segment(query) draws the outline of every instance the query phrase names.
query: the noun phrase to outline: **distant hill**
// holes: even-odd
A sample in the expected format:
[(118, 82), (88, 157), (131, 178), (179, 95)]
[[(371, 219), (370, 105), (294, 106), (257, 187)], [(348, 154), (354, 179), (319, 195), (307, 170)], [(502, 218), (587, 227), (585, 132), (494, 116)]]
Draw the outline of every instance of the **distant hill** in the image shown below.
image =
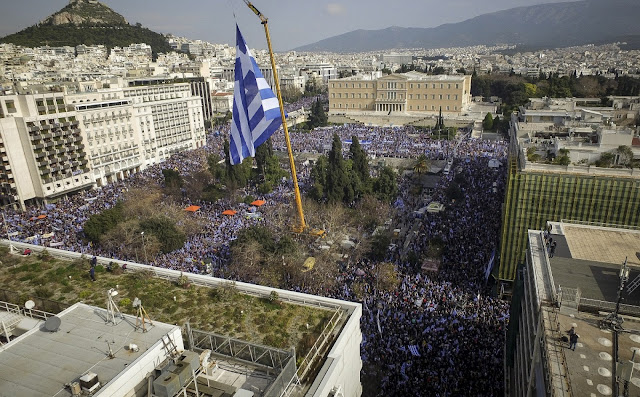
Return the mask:
[(98, 45), (102, 44), (110, 48), (117, 46), (123, 47), (135, 43), (145, 43), (150, 45), (154, 54), (168, 52), (172, 50), (163, 35), (143, 27), (139, 24), (130, 25), (123, 16), (117, 13), (107, 6), (95, 0), (72, 0), (67, 6), (37, 24), (10, 35), (0, 38), (0, 42), (30, 47), (35, 47), (47, 45), (56, 46)]
[(482, 15), (459, 23), (446, 24), (433, 28), (412, 28), (394, 27), (378, 30), (357, 30), (294, 49), (300, 51), (358, 52), (408, 48), (431, 48), (460, 47), (476, 45), (519, 44), (531, 47), (540, 47), (553, 48), (593, 43), (611, 42), (623, 37), (629, 37), (640, 35), (640, 0), (584, 0), (573, 2), (544, 4), (526, 7), (520, 7)]

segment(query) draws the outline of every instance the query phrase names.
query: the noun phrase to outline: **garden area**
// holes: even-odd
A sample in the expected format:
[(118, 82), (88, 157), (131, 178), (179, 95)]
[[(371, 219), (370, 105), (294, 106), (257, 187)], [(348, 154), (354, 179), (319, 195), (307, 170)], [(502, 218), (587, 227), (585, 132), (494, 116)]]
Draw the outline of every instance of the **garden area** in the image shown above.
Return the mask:
[(0, 251), (0, 285), (0, 299), (22, 306), (29, 299), (36, 301), (36, 309), (45, 310), (57, 302), (61, 309), (77, 302), (82, 302), (102, 308), (106, 307), (107, 291), (112, 288), (119, 290), (115, 300), (123, 314), (136, 315), (137, 309), (132, 304), (136, 297), (140, 299), (151, 320), (180, 325), (189, 322), (192, 328), (229, 336), (247, 341), (285, 349), (296, 348), (298, 361), (308, 352), (332, 315), (332, 311), (285, 303), (279, 300), (276, 292), (266, 298), (262, 298), (241, 294), (232, 282), (216, 288), (198, 287), (189, 283), (187, 277), (182, 284), (156, 278), (149, 272), (124, 271), (116, 266), (110, 271), (98, 264), (95, 269), (95, 283), (89, 276), (89, 258), (69, 262), (56, 259), (45, 252), (28, 256), (10, 254), (5, 246)]

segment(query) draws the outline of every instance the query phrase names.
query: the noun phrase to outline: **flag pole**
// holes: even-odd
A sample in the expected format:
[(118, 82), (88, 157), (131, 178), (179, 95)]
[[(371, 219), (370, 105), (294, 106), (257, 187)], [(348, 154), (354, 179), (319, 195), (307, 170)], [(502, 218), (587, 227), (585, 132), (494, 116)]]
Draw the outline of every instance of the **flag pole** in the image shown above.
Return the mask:
[(259, 17), (264, 28), (268, 47), (276, 91), (276, 94), (278, 98), (284, 133), (288, 154), (294, 189), (296, 205), (299, 219), (299, 225), (293, 229), (300, 234), (305, 231), (306, 225), (302, 207), (301, 197), (298, 184), (293, 154), (284, 111), (282, 96), (279, 83), (274, 55), (272, 49), (268, 25), (268, 19), (258, 11), (256, 7), (247, 0), (244, 0), (245, 4)]

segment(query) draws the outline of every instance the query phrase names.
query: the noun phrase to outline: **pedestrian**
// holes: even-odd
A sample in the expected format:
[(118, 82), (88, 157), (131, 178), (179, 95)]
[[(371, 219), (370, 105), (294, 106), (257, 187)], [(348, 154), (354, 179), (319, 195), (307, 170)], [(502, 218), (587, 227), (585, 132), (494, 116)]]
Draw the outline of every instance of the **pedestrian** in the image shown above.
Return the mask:
[(575, 349), (579, 336), (578, 334), (574, 332), (574, 333), (570, 335), (570, 340), (569, 349), (575, 351)]
[(91, 280), (94, 282), (96, 281), (95, 274), (95, 267), (93, 266), (92, 265), (89, 272)]

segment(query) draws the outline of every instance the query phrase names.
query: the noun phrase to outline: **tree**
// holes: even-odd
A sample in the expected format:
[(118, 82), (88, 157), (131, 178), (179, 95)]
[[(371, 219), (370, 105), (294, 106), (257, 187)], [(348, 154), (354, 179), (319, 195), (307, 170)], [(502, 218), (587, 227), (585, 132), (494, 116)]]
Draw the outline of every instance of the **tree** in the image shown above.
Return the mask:
[(322, 155), (316, 161), (313, 167), (310, 175), (313, 182), (310, 192), (310, 197), (318, 201), (321, 201), (325, 199), (327, 182), (328, 166), (328, 160), (326, 156)]
[(491, 130), (493, 127), (493, 118), (491, 114), (492, 113), (487, 113), (484, 119), (482, 124), (484, 130)]
[(186, 238), (185, 233), (181, 231), (171, 219), (165, 216), (160, 216), (146, 219), (139, 223), (141, 227), (148, 235), (152, 235), (157, 238), (160, 244), (160, 248), (163, 253), (167, 253), (180, 248), (184, 245)]
[(418, 158), (414, 164), (413, 169), (416, 174), (423, 174), (428, 173), (431, 167), (431, 163), (430, 161), (425, 154), (421, 154)]
[(632, 149), (628, 146), (624, 145), (620, 145), (616, 150), (619, 156), (619, 158), (618, 162), (620, 165), (629, 166), (631, 165), (634, 155)]
[(313, 103), (307, 124), (309, 129), (313, 129), (317, 127), (326, 126), (328, 122), (328, 117), (324, 109), (323, 103), (318, 99)]
[(385, 165), (380, 172), (379, 176), (375, 179), (373, 189), (375, 193), (377, 198), (381, 201), (386, 202), (390, 202), (396, 199), (398, 190), (395, 171), (391, 168)]
[(175, 190), (180, 188), (183, 186), (183, 182), (182, 178), (180, 174), (177, 170), (171, 169), (163, 169), (162, 172), (164, 179), (165, 183), (165, 187), (170, 190)]
[(328, 156), (328, 169), (326, 185), (326, 195), (328, 203), (334, 203), (342, 201), (345, 195), (345, 189), (349, 184), (346, 168), (342, 153), (342, 143), (338, 135), (334, 133), (332, 147)]
[(122, 202), (118, 202), (114, 207), (105, 210), (100, 213), (91, 216), (84, 225), (84, 234), (92, 243), (99, 243), (102, 236), (112, 229), (115, 228), (118, 223), (124, 220)]
[(221, 181), (224, 177), (225, 173), (225, 169), (220, 162), (221, 160), (219, 154), (212, 154), (207, 157), (207, 163), (208, 169), (215, 181)]
[(562, 165), (566, 166), (570, 164), (569, 150), (565, 148), (563, 148), (558, 150), (558, 154), (553, 161), (553, 164)]
[(352, 167), (353, 171), (358, 178), (361, 185), (359, 194), (368, 192), (370, 185), (370, 176), (368, 160), (366, 152), (362, 148), (356, 135), (352, 136), (352, 143), (350, 147), (350, 152), (352, 163)]

